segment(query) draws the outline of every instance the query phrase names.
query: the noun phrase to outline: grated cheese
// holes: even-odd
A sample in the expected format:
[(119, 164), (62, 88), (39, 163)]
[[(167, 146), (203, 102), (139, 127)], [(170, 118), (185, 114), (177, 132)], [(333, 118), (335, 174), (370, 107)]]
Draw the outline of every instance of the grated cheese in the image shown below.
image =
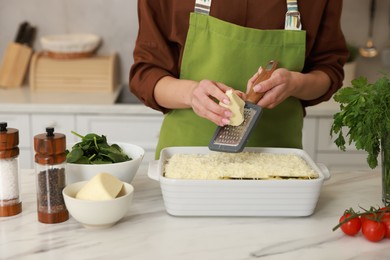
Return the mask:
[(225, 153), (213, 152), (208, 154), (174, 154), (167, 162), (164, 169), (165, 177), (179, 179), (207, 179), (211, 180), (220, 179), (240, 178), (245, 179), (269, 179), (292, 178), (300, 178), (309, 179), (318, 178), (318, 173), (311, 168), (304, 159), (297, 155), (293, 154), (257, 153), (252, 152), (232, 153)]

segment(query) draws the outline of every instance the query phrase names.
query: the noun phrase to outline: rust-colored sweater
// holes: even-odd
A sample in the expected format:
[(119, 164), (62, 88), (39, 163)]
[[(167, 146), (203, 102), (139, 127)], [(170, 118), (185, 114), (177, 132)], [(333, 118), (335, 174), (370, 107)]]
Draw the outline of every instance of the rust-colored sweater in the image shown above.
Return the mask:
[[(189, 13), (194, 11), (195, 0), (138, 0), (139, 31), (134, 51), (134, 63), (131, 68), (129, 85), (132, 92), (149, 107), (166, 113), (170, 110), (158, 105), (153, 94), (157, 81), (163, 77), (168, 75), (179, 78), (180, 66), (189, 24)], [(306, 31), (306, 56), (303, 74), (315, 70), (320, 70), (326, 73), (330, 78), (332, 83), (328, 92), (320, 98), (313, 100), (301, 100), (304, 107), (314, 105), (327, 100), (340, 88), (344, 76), (343, 66), (347, 59), (348, 53), (344, 36), (341, 30), (340, 21), (342, 6), (342, 0), (299, 0), (298, 4), (301, 17), (302, 29)], [(213, 0), (210, 15), (219, 19), (242, 26), (259, 29), (283, 29), (287, 9), (286, 0)]]

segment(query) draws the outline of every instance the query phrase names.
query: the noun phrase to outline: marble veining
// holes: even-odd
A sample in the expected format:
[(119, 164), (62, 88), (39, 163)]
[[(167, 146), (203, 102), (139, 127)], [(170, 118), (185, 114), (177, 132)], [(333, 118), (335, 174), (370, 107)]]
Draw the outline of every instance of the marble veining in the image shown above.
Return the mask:
[(175, 217), (166, 213), (159, 183), (148, 178), (145, 169), (141, 168), (133, 182), (135, 193), (133, 203), (127, 215), (112, 228), (95, 230), (85, 228), (71, 217), (68, 221), (58, 224), (42, 224), (37, 221), (35, 186), (35, 178), (33, 170), (23, 170), (21, 175), (23, 212), (17, 216), (0, 219), (0, 259), (164, 259), (279, 259), (390, 259), (390, 240), (384, 240), (378, 243), (369, 242), (360, 234), (356, 237), (346, 237), (340, 230), (332, 231), (344, 209), (351, 207), (355, 208), (381, 204), (380, 172), (331, 172), (331, 178), (324, 182), (316, 209), (313, 215), (306, 217)]

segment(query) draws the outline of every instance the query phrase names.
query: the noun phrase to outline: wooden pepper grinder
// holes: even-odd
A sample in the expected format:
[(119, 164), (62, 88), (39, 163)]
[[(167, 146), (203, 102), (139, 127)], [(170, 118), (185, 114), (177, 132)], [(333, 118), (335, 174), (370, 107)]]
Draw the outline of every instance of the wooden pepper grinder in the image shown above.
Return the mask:
[(36, 135), (34, 138), (35, 160), (35, 169), (37, 176), (37, 202), (38, 220), (43, 223), (59, 223), (68, 220), (69, 214), (66, 208), (62, 192), (66, 185), (66, 176), (65, 172), (66, 156), (66, 139), (65, 135), (58, 133), (54, 133), (54, 128), (51, 127), (46, 128), (46, 133)]
[(19, 192), (20, 190), (19, 161), (19, 150), (18, 146), (19, 142), (19, 133), (17, 129), (11, 128), (7, 128), (7, 122), (1, 122), (0, 125), (0, 217), (14, 216), (22, 212), (22, 205)]

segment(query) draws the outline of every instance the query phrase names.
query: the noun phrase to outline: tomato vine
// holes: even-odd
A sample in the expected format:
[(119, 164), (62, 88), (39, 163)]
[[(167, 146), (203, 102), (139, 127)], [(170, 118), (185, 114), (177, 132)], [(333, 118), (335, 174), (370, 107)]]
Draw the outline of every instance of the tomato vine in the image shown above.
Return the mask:
[(371, 207), (367, 210), (361, 207), (360, 207), (364, 212), (355, 211), (351, 208), (345, 210), (342, 216), (340, 217), (339, 222), (332, 230), (334, 231), (341, 228), (344, 233), (350, 236), (355, 236), (361, 229), (363, 234), (366, 239), (373, 242), (377, 242), (385, 238), (390, 238), (390, 207)]

